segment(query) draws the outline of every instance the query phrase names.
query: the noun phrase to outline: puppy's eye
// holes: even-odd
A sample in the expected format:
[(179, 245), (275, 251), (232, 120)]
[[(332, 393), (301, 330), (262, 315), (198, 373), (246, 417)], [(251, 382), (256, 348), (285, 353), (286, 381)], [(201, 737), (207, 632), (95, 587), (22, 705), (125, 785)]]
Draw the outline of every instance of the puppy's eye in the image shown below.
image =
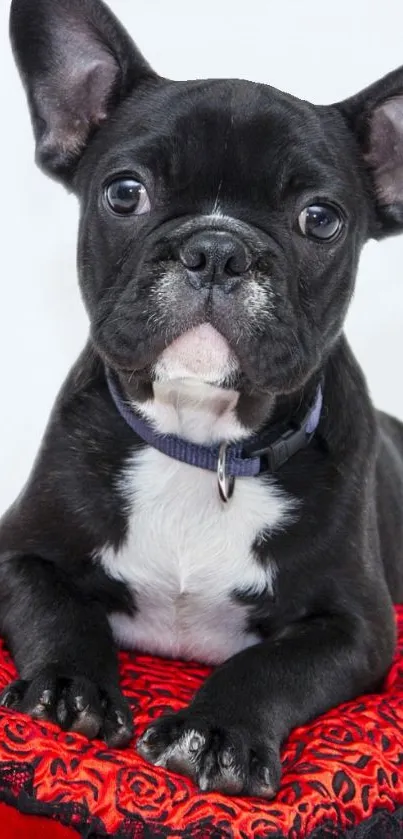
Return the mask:
[(150, 211), (150, 200), (146, 189), (143, 184), (130, 177), (121, 177), (110, 182), (105, 191), (105, 195), (107, 206), (115, 213), (121, 215), (140, 215)]
[(342, 230), (343, 224), (343, 220), (341, 215), (335, 207), (323, 204), (325, 205), (311, 205), (305, 208), (300, 214), (298, 218), (298, 223), (300, 230), (304, 236), (317, 240), (326, 241), (334, 240)]

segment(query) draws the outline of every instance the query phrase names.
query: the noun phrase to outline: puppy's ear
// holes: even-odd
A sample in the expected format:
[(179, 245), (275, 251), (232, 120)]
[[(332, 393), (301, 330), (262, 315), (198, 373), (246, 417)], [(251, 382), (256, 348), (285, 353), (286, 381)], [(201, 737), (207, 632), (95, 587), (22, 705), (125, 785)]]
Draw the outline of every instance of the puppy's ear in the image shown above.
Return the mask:
[(361, 148), (365, 165), (369, 172), (375, 200), (376, 226), (373, 235), (377, 238), (403, 231), (403, 66), (387, 75), (361, 92), (335, 106), (341, 111), (355, 135)]
[(11, 8), (10, 35), (16, 60), (27, 94), (35, 134), (37, 161), (44, 170), (66, 183), (70, 181), (81, 154), (93, 133), (108, 117), (119, 103), (137, 85), (147, 78), (157, 78), (113, 14), (101, 0), (13, 0)]

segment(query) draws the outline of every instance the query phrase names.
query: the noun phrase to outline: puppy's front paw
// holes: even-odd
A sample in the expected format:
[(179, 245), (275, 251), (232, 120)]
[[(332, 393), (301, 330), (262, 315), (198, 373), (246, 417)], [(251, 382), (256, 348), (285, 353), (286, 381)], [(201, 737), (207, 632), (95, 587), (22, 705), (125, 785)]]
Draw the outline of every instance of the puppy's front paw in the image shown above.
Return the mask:
[(127, 745), (134, 733), (130, 708), (118, 688), (106, 691), (84, 677), (67, 678), (56, 673), (52, 669), (42, 671), (31, 680), (19, 680), (10, 684), (0, 696), (0, 705), (28, 714), (34, 718), (55, 723), (63, 729), (79, 733), (91, 739), (98, 737), (105, 740), (110, 747), (121, 747)]
[(243, 726), (224, 725), (215, 723), (213, 719), (193, 714), (189, 710), (177, 714), (162, 717), (148, 727), (136, 746), (138, 753), (149, 762), (188, 776), (194, 780), (203, 791), (216, 791), (232, 795), (242, 794), (273, 798), (278, 787), (281, 773), (279, 750), (272, 745), (265, 743), (263, 738), (259, 739)]

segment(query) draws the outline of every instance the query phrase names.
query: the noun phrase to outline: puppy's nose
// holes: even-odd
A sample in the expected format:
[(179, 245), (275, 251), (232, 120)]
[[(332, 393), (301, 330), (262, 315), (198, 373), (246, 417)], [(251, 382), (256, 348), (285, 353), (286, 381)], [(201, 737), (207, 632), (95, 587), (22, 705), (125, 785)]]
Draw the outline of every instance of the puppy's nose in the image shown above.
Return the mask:
[(233, 291), (240, 281), (241, 275), (247, 271), (251, 263), (249, 255), (246, 248), (241, 241), (224, 231), (206, 230), (194, 234), (182, 245), (179, 255), (180, 260), (187, 270), (187, 279), (192, 286), (198, 290), (208, 285), (217, 284), (227, 293)]

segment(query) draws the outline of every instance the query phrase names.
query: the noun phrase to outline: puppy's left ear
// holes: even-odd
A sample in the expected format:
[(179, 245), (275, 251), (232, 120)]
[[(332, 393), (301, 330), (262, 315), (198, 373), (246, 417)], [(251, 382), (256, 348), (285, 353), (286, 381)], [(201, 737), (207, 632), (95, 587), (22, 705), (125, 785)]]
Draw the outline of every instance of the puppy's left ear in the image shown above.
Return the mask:
[(403, 228), (403, 66), (359, 93), (336, 106), (341, 112), (355, 135), (361, 148), (365, 165), (368, 169), (374, 192), (376, 217), (376, 226), (372, 234), (375, 238), (402, 232)]

